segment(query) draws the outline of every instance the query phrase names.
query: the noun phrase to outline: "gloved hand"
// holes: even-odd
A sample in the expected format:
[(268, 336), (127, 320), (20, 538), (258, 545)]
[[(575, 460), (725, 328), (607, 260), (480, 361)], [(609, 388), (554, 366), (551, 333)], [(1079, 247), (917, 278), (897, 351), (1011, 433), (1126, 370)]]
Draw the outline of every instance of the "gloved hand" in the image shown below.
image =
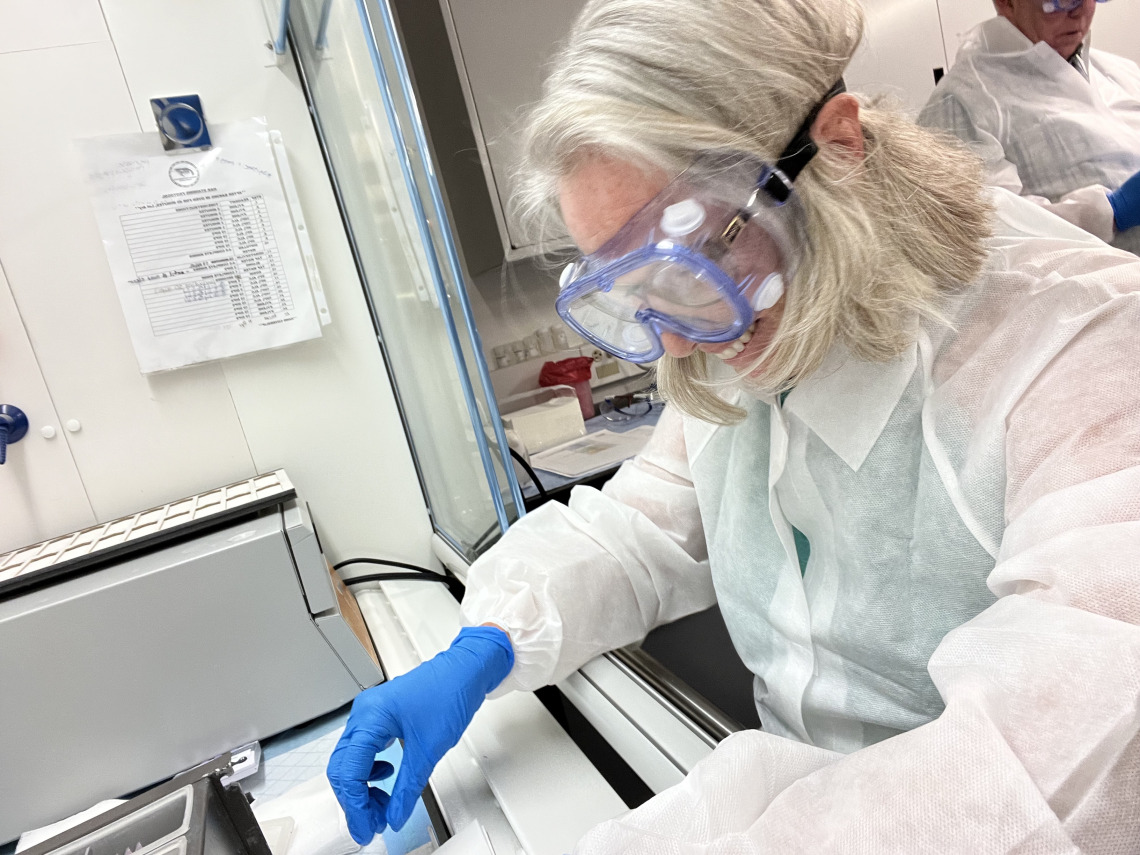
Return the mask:
[(1113, 210), (1117, 231), (1124, 231), (1134, 227), (1140, 225), (1140, 170), (1125, 181), (1123, 185), (1115, 191), (1109, 193), (1108, 198)]
[[(494, 626), (464, 627), (448, 649), (409, 672), (357, 695), (344, 731), (330, 758), (326, 775), (346, 816), (349, 832), (357, 843), (365, 845), (388, 824), (397, 831), (406, 823), (435, 766), (460, 737), (488, 693), (507, 677), (515, 660), (508, 634)], [(367, 784), (391, 776), (392, 764), (376, 761), (376, 755), (397, 738), (404, 739), (403, 761), (390, 795)]]

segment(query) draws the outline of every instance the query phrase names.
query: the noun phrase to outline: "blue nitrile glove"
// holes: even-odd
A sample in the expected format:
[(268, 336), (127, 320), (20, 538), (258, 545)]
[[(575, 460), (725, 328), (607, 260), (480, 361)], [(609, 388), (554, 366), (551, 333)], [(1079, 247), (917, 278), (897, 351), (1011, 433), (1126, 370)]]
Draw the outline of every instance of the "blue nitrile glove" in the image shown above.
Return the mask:
[(1117, 231), (1125, 231), (1136, 226), (1140, 225), (1140, 170), (1125, 181), (1123, 185), (1115, 191), (1108, 194), (1108, 198), (1113, 210)]
[[(483, 626), (462, 628), (451, 647), (411, 671), (360, 693), (355, 699), (344, 732), (333, 751), (327, 769), (327, 777), (345, 813), (349, 831), (356, 842), (365, 845), (388, 824), (397, 831), (406, 823), (434, 768), (446, 752), (456, 744), (487, 694), (502, 682), (513, 667), (514, 655), (508, 634), (496, 627)], [(404, 739), (404, 758), (390, 795), (368, 784), (391, 776), (392, 764), (377, 761), (375, 756), (397, 738)]]

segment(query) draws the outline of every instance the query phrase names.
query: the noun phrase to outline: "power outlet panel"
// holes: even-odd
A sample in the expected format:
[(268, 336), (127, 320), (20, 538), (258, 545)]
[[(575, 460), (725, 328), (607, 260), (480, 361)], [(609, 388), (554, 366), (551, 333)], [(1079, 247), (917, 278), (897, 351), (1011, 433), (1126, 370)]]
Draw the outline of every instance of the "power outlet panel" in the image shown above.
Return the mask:
[(636, 364), (618, 358), (595, 347), (582, 347), (583, 356), (589, 356), (592, 360), (590, 386), (594, 388), (616, 382), (622, 379), (643, 374), (645, 370)]

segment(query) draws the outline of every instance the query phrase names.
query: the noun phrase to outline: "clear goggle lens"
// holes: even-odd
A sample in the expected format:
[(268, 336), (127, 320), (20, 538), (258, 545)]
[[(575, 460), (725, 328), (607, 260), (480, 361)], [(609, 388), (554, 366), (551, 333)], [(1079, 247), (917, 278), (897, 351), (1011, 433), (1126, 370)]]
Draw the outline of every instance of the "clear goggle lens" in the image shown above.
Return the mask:
[(656, 338), (648, 332), (647, 326), (656, 320), (658, 324), (685, 334), (700, 336), (732, 335), (741, 331), (750, 319), (741, 317), (741, 309), (726, 300), (711, 271), (695, 270), (675, 261), (660, 260), (651, 262), (614, 277), (608, 282), (568, 303), (564, 310), (578, 327), (596, 341), (602, 341), (625, 353), (638, 354), (651, 352), (656, 346)]

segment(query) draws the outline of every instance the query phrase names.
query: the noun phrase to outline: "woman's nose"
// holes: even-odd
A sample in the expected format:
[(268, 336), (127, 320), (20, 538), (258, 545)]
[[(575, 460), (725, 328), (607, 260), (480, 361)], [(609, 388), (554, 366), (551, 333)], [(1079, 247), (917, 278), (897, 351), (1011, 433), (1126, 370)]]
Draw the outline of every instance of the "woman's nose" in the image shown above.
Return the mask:
[(697, 348), (695, 343), (683, 337), (673, 333), (662, 333), (661, 338), (662, 344), (666, 352), (671, 356), (681, 358), (689, 355)]

